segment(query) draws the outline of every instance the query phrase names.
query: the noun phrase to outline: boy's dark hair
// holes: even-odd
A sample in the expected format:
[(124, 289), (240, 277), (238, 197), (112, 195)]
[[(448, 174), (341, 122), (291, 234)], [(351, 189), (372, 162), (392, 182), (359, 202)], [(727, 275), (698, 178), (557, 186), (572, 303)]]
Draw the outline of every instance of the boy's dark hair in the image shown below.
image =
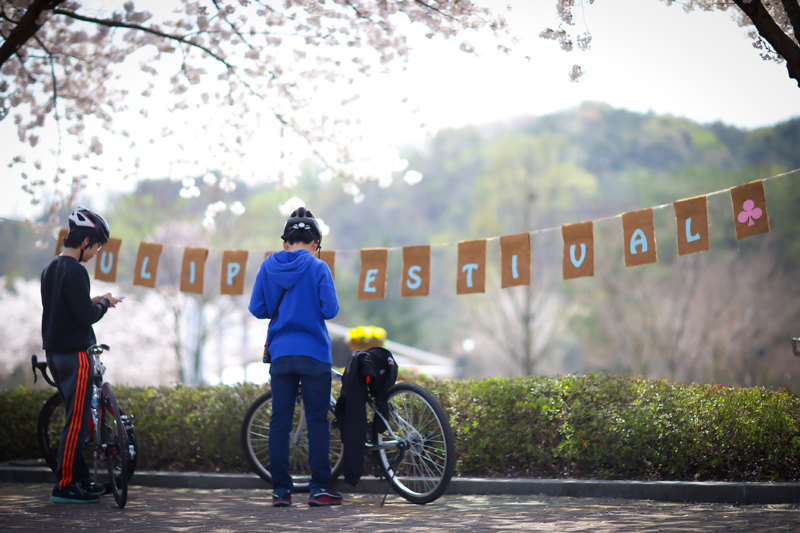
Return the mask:
[(309, 244), (314, 241), (310, 233), (306, 231), (292, 230), (284, 239), (288, 244), (292, 245), (299, 241), (305, 244)]
[(88, 247), (91, 247), (98, 239), (93, 230), (75, 228), (69, 232), (69, 233), (64, 239), (64, 246), (68, 248), (79, 248), (82, 243), (87, 237), (90, 239)]

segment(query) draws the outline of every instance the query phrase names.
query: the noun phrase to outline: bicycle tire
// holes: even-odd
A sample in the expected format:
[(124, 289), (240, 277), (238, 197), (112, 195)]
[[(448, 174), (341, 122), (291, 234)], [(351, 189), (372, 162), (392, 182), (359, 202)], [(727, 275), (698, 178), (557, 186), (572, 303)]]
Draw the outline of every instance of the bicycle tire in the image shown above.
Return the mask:
[[(271, 391), (257, 398), (249, 408), (244, 417), (241, 430), (241, 442), (244, 454), (253, 472), (271, 485), (272, 479), (269, 469), (269, 426), (272, 408)], [(294, 492), (309, 492), (311, 471), (308, 466), (308, 448), (307, 427), (301, 417), (304, 411), (299, 397), (296, 403), (293, 427), (290, 436), (290, 472), (293, 482)], [(331, 465), (331, 484), (339, 475), (342, 468), (342, 442), (338, 431), (332, 428), (329, 457)], [(334, 419), (334, 412), (331, 406), (328, 417), (331, 425)]]
[[(376, 453), (378, 465), (385, 476), (391, 479), (391, 485), (397, 493), (410, 502), (417, 504), (424, 504), (432, 502), (441, 496), (447, 488), (453, 475), (456, 461), (454, 436), (446, 413), (439, 403), (431, 393), (415, 383), (402, 382), (394, 385), (387, 391), (390, 411), (388, 420), (391, 430), (408, 445), (399, 464), (392, 468), (400, 453), (398, 449), (380, 449)], [(388, 442), (391, 438), (388, 432), (378, 434), (373, 422), (372, 442), (380, 445)]]
[(113, 495), (118, 507), (123, 508), (127, 501), (128, 475), (127, 468), (129, 461), (129, 446), (126, 429), (122, 421), (120, 411), (112, 386), (108, 383), (104, 383), (102, 387), (100, 413), (100, 429), (98, 433), (98, 444), (104, 455)]
[[(55, 473), (57, 469), (57, 458), (59, 442), (65, 421), (65, 415), (60, 394), (55, 392), (45, 402), (39, 414), (37, 426), (37, 439), (42, 456), (49, 468)], [(132, 425), (126, 423), (126, 428), (129, 442), (133, 447), (133, 455), (129, 458), (128, 471), (128, 481), (132, 478), (138, 464), (138, 446)], [(91, 463), (91, 447), (86, 447), (87, 464)], [(120, 408), (120, 413), (125, 423), (125, 411)], [(87, 442), (93, 438), (93, 434), (87, 436)]]

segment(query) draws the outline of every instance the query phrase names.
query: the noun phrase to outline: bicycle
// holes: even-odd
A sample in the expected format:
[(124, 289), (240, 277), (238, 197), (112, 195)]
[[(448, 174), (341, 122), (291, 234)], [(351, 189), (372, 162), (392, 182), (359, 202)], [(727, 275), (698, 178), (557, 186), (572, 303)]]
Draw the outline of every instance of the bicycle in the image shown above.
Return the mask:
[[(390, 486), (405, 499), (416, 504), (424, 504), (432, 502), (442, 495), (449, 485), (455, 469), (455, 447), (453, 434), (446, 412), (431, 393), (417, 384), (399, 381), (388, 390), (389, 420), (383, 419), (388, 430), (382, 433), (377, 432), (373, 420), (377, 417), (383, 418), (372, 399), (367, 400), (373, 414), (368, 424), (366, 451), (376, 459), (383, 477), (388, 478)], [(241, 437), (244, 453), (253, 471), (266, 482), (271, 484), (268, 449), (272, 392), (267, 392), (253, 402), (243, 418)], [(309, 491), (308, 444), (301, 390), (296, 402), (293, 428), (290, 435), (290, 468), (296, 493)], [(336, 428), (334, 410), (336, 401), (331, 394), (329, 414), (332, 429), (330, 450), (331, 480), (335, 480), (342, 471), (342, 441)], [(332, 374), (341, 381), (343, 374), (332, 369)]]
[[(100, 354), (111, 349), (105, 344), (90, 346), (87, 351), (95, 357), (95, 371), (91, 404), (90, 426), (87, 437), (87, 444), (95, 439), (95, 447), (86, 446), (86, 454), (92, 453), (95, 475), (97, 479), (98, 463), (105, 462), (110, 488), (118, 507), (124, 508), (127, 500), (127, 487), (138, 463), (138, 448), (134, 430), (133, 415), (125, 413), (119, 408), (112, 385), (102, 380), (106, 369), (100, 359)], [(56, 473), (58, 447), (65, 421), (65, 414), (60, 393), (56, 392), (46, 400), (40, 412), (37, 427), (37, 438), (43, 457), (50, 468)], [(38, 370), (50, 386), (57, 387), (47, 372), (47, 363), (38, 361), (37, 355), (32, 355), (31, 360), (35, 383)]]

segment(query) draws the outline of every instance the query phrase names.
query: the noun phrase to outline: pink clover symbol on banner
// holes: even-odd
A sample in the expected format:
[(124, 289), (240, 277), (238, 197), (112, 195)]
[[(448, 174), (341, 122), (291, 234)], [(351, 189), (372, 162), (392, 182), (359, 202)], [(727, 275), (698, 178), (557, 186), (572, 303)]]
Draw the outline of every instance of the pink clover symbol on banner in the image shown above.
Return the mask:
[(754, 219), (759, 219), (763, 213), (761, 209), (755, 206), (755, 202), (751, 199), (747, 199), (743, 204), (743, 211), (738, 214), (738, 221), (741, 223), (748, 221), (748, 226), (752, 226), (755, 224)]

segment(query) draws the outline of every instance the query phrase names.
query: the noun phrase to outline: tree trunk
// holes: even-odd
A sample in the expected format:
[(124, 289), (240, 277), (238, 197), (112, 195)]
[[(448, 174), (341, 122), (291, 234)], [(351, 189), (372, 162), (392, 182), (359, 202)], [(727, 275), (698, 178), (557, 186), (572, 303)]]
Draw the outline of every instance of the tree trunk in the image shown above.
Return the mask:
[(21, 47), (32, 37), (38, 32), (42, 25), (38, 23), (38, 19), (43, 12), (53, 9), (65, 0), (34, 0), (33, 2), (6, 39), (0, 49), (0, 67)]
[[(734, 0), (735, 4), (751, 19), (761, 37), (768, 42), (779, 55), (786, 61), (789, 77), (796, 80), (800, 88), (800, 46), (791, 39), (778, 25), (773, 19), (761, 1)], [(785, 8), (793, 23), (795, 23), (800, 11), (800, 6), (797, 0), (782, 0)], [(795, 33), (799, 28), (795, 26)]]

